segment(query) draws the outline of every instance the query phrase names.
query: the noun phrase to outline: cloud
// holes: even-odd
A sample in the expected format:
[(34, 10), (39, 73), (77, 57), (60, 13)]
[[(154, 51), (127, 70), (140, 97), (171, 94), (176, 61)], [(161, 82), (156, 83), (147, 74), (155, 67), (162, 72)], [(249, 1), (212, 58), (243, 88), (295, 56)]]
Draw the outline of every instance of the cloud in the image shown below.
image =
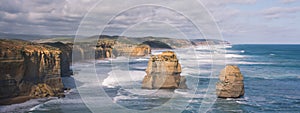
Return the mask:
[[(85, 14), (88, 10), (97, 0), (41, 0), (0, 0), (0, 28), (4, 28), (11, 25), (11, 28), (6, 30), (7, 29), (2, 29), (0, 32), (4, 32), (36, 34), (74, 34), (79, 23)], [(33, 28), (33, 30), (24, 30), (29, 28)], [(29, 25), (31, 27), (25, 27)], [(34, 30), (38, 28), (40, 30)], [(64, 31), (60, 30), (64, 28)], [(22, 27), (24, 28), (17, 28)]]
[(215, 6), (221, 7), (219, 6), (223, 7), (224, 5), (233, 4), (242, 4), (246, 5), (253, 4), (257, 2), (256, 0), (197, 0), (205, 4), (206, 6), (211, 7), (217, 7)]
[[(165, 31), (166, 26), (171, 26), (179, 30), (187, 35), (191, 38), (196, 38), (201, 36), (197, 35), (197, 31), (195, 27), (191, 21), (183, 15), (175, 11), (159, 6), (143, 6), (141, 7), (136, 7), (132, 9), (130, 9), (118, 15), (109, 22), (108, 25), (104, 31), (104, 34), (116, 35), (120, 35), (123, 31), (126, 31), (132, 27), (137, 26), (138, 30), (134, 30), (133, 29), (131, 34), (135, 34), (139, 36), (142, 36), (139, 34), (146, 34), (143, 32), (150, 32), (154, 35), (166, 36), (170, 33)], [(157, 26), (152, 26), (148, 24), (141, 24), (144, 23), (152, 23), (156, 25)], [(162, 24), (162, 26), (161, 26), (157, 24)], [(161, 27), (156, 27), (159, 26)]]
[(285, 3), (285, 4), (289, 3), (293, 3), (297, 1), (295, 0), (280, 0), (281, 3)]
[[(95, 10), (90, 18), (83, 18), (88, 12), (99, 0), (0, 0), (0, 32), (35, 34), (75, 34), (77, 28), (83, 19), (86, 19), (84, 28), (88, 31), (98, 32), (97, 30), (106, 24), (106, 20), (119, 12), (116, 8), (122, 7), (122, 3), (115, 3), (110, 1), (116, 5), (110, 6), (103, 4), (99, 4), (102, 10)], [(280, 4), (276, 3), (276, 7), (271, 5), (266, 5), (274, 2), (275, 1), (252, 0), (197, 0), (204, 5), (214, 18), (217, 24), (226, 38), (239, 39), (243, 40), (242, 37), (249, 37), (249, 33), (253, 37), (275, 37), (273, 32), (280, 32), (281, 36), (285, 34), (294, 34), (289, 36), (296, 37), (300, 29), (298, 24), (289, 22), (296, 22), (299, 16), (300, 7), (286, 3), (294, 3), (298, 0), (279, 0)], [(118, 33), (127, 28), (133, 25), (137, 25), (135, 30), (130, 31), (143, 34), (150, 31), (165, 36), (170, 33), (171, 28), (177, 28), (184, 32), (191, 34), (189, 37), (195, 37), (199, 38), (199, 34), (197, 34), (192, 24), (182, 15), (175, 13), (176, 11), (169, 10), (161, 8), (145, 8), (134, 9), (129, 12), (125, 12), (119, 15), (107, 25), (106, 32), (110, 34)], [(160, 2), (165, 2), (175, 7), (182, 7), (182, 11), (189, 13), (195, 21), (201, 22), (201, 27), (205, 28), (207, 23), (204, 19), (208, 19), (208, 15), (196, 15), (200, 10), (194, 4), (184, 1), (179, 1), (166, 0)], [(142, 21), (150, 23), (153, 22), (153, 26), (146, 24), (138, 24)], [(128, 0), (135, 3), (141, 2), (144, 0)], [(189, 7), (182, 6), (184, 4)], [(96, 24), (101, 22), (104, 24)], [(276, 21), (270, 21), (270, 19), (274, 20)]]
[(18, 13), (23, 11), (22, 8), (23, 7), (17, 7), (22, 5), (22, 1), (14, 0), (3, 0), (1, 1), (0, 2), (0, 10), (4, 12), (13, 13)]
[(300, 11), (300, 7), (272, 7), (267, 9), (266, 9), (261, 12), (265, 18), (270, 19), (282, 18), (291, 16), (291, 15), (296, 13)]
[[(44, 31), (40, 31), (39, 34), (60, 33), (71, 34), (75, 32), (74, 29), (72, 29), (65, 31), (58, 31), (51, 27), (55, 27), (58, 29), (69, 28), (73, 28), (77, 27), (83, 17), (87, 12), (89, 8), (91, 8), (94, 4), (98, 2), (98, 0), (47, 0), (49, 1), (41, 0), (0, 0), (0, 19), (2, 22), (1, 27), (5, 27), (5, 25), (12, 24), (17, 24), (21, 26), (30, 26), (39, 28), (43, 25)], [(209, 5), (214, 6), (211, 4), (219, 5), (230, 4), (234, 3), (235, 4), (250, 4), (255, 2), (257, 0), (225, 0), (219, 1), (203, 0), (202, 2), (206, 3), (210, 7)], [(217, 16), (217, 21), (220, 22), (230, 18), (237, 14), (239, 11), (235, 9), (226, 9), (226, 13), (213, 13)], [(124, 25), (134, 22), (136, 17), (128, 15), (126, 18), (128, 20), (124, 21), (120, 20), (115, 22), (112, 26), (119, 27), (127, 27)], [(110, 15), (114, 8), (115, 7), (103, 6), (105, 10), (98, 11), (98, 13)], [(0, 32), (7, 32), (22, 33), (26, 32), (19, 29), (14, 30), (4, 30)], [(183, 25), (178, 25), (183, 21), (179, 20), (174, 20), (170, 22), (179, 26), (185, 26)], [(172, 15), (168, 15), (168, 12), (158, 11), (160, 13), (165, 13), (160, 15), (165, 15), (170, 17), (172, 16), (176, 18), (176, 16)], [(37, 33), (39, 32), (34, 31), (33, 31), (27, 33)], [(181, 5), (175, 2), (171, 3), (177, 5)], [(101, 15), (103, 16), (98, 18), (99, 20), (106, 15)], [(156, 18), (167, 19), (164, 17), (158, 17)], [(141, 14), (144, 12), (135, 12)], [(139, 15), (143, 17), (145, 15)], [(117, 18), (123, 18), (121, 16)]]

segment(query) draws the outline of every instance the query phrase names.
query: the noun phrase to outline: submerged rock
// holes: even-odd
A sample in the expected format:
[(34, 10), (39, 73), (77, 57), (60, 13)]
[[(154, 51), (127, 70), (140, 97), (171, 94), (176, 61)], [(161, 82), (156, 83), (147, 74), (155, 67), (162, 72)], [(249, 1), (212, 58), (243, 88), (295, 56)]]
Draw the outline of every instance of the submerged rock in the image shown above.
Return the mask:
[(243, 76), (240, 71), (240, 70), (237, 66), (231, 65), (227, 65), (221, 72), (219, 77), (220, 81), (220, 82), (217, 83), (216, 88), (216, 93), (218, 97), (223, 98), (236, 98), (240, 97), (244, 95), (244, 89)]
[(166, 51), (159, 55), (154, 55), (149, 59), (148, 66), (146, 70), (147, 75), (144, 77), (143, 81), (142, 88), (149, 89), (170, 89), (183, 88), (187, 88), (186, 84), (185, 83), (186, 79), (184, 78), (186, 77), (180, 76), (181, 70), (181, 66), (174, 52), (170, 51)]

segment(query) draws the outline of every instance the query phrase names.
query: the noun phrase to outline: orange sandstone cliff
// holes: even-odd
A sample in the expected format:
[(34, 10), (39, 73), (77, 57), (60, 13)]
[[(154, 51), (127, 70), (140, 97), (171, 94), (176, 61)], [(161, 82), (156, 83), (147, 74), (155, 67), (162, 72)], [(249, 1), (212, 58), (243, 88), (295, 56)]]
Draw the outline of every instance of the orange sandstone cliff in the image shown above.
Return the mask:
[[(19, 40), (10, 40), (0, 39), (0, 69), (1, 67), (0, 74), (0, 99), (13, 97), (20, 96), (32, 96), (33, 98), (37, 97), (43, 97), (42, 94), (37, 95), (33, 95), (37, 86), (42, 87), (40, 88), (44, 87), (52, 91), (44, 91), (45, 96), (55, 96), (60, 94), (63, 90), (63, 86), (61, 78), (61, 60), (60, 55), (63, 53), (57, 48), (45, 45), (35, 43)], [(46, 93), (51, 93), (51, 95), (47, 95)]]

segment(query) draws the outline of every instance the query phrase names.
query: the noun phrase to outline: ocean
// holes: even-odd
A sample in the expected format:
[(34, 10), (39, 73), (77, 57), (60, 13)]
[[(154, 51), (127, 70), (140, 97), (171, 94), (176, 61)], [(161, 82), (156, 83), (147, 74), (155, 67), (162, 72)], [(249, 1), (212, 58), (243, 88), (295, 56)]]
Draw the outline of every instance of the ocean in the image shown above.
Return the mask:
[[(233, 45), (232, 47), (224, 49), (220, 48), (202, 47), (195, 48), (177, 49), (173, 50), (177, 55), (182, 66), (182, 71), (181, 76), (186, 76), (187, 80), (188, 89), (166, 90), (153, 90), (141, 89), (142, 79), (146, 75), (145, 71), (149, 57), (140, 58), (120, 57), (116, 59), (100, 60), (74, 64), (72, 68), (79, 73), (71, 77), (63, 78), (64, 85), (73, 89), (66, 93), (66, 98), (61, 98), (33, 99), (24, 103), (5, 106), (0, 106), (0, 112), (54, 113), (88, 113), (92, 112), (107, 113), (126, 112), (131, 113), (148, 112), (169, 113), (167, 112), (178, 113), (196, 113), (200, 112), (219, 113), (235, 112), (240, 113), (248, 112), (279, 113), (295, 113), (300, 112), (300, 45)], [(238, 65), (244, 77), (245, 90), (245, 94), (242, 98), (232, 99), (234, 98), (222, 99), (216, 98), (214, 93), (215, 89), (215, 84), (218, 79), (218, 74), (226, 64), (231, 64)], [(166, 50), (153, 50), (151, 54), (157, 54)]]

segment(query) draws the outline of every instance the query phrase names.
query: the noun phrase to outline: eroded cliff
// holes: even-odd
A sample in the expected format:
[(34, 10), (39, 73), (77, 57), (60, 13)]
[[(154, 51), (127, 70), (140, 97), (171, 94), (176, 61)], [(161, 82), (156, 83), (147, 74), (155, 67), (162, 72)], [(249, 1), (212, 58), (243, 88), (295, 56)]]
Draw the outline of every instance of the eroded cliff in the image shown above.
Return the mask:
[(142, 44), (141, 45), (137, 45), (121, 44), (117, 44), (114, 50), (116, 51), (113, 53), (117, 55), (115, 56), (121, 56), (136, 57), (141, 57), (149, 55), (151, 53), (151, 49), (150, 46)]
[(52, 89), (54, 94), (58, 94), (62, 91), (63, 87), (62, 81), (60, 76), (61, 74), (61, 67), (60, 63), (61, 59), (60, 56), (62, 52), (57, 48), (40, 44), (19, 40), (12, 40), (0, 39), (0, 69), (1, 67), (0, 74), (0, 98), (6, 98), (18, 96), (28, 96), (34, 86), (40, 83), (44, 83), (48, 85)]
[(71, 75), (72, 75), (72, 69), (71, 71), (70, 67), (72, 60), (72, 50), (73, 45), (74, 44), (70, 43), (54, 42), (52, 43), (41, 43), (43, 44), (58, 48), (61, 52), (60, 57), (60, 61), (61, 73), (60, 73), (62, 77), (67, 77)]
[(98, 40), (95, 51), (95, 59), (111, 58), (114, 57), (113, 50), (113, 48), (116, 43), (114, 40)]
[(99, 39), (95, 49), (95, 59), (97, 59), (112, 58), (121, 56), (136, 57), (140, 57), (148, 55), (151, 53), (151, 49), (150, 46), (142, 44), (139, 45), (135, 44), (128, 44), (120, 42), (116, 40), (108, 39)]

